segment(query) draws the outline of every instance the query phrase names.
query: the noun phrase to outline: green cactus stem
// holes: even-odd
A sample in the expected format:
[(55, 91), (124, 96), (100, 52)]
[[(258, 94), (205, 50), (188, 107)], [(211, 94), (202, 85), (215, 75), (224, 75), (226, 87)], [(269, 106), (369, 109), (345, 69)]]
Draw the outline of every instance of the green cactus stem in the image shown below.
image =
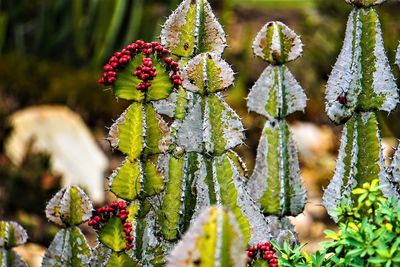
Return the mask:
[(189, 58), (204, 52), (214, 52), (220, 54), (223, 52), (226, 46), (226, 37), (221, 25), (220, 25), (212, 11), (210, 4), (205, 0), (184, 0), (167, 20), (161, 32), (161, 43), (174, 54), (182, 57)]
[[(162, 207), (159, 211), (158, 222), (162, 227), (162, 235), (169, 240), (177, 240), (187, 230), (191, 220), (197, 216), (202, 209), (214, 204), (227, 206), (233, 211), (246, 242), (253, 245), (270, 239), (268, 223), (250, 196), (245, 187), (246, 168), (241, 160), (231, 149), (243, 143), (244, 137), (243, 133), (244, 129), (239, 117), (224, 100), (223, 91), (234, 83), (234, 74), (229, 64), (222, 59), (221, 55), (226, 46), (225, 34), (211, 10), (209, 3), (205, 0), (195, 0), (193, 1), (184, 1), (165, 23), (161, 36), (162, 44), (176, 54), (182, 57), (180, 63), (183, 68), (181, 73), (183, 80), (182, 86), (167, 99), (159, 101), (154, 105), (157, 111), (175, 119), (171, 127), (171, 137), (174, 144), (164, 166), (164, 175), (166, 183), (166, 190), (162, 194)], [(196, 20), (190, 20), (187, 14), (196, 14)], [(181, 40), (194, 40), (190, 42), (181, 42)], [(185, 24), (182, 18), (189, 23)]]
[(211, 207), (200, 214), (198, 218), (193, 223), (181, 240), (172, 251), (169, 257), (167, 267), (174, 267), (199, 266), (208, 267), (220, 266), (229, 267), (242, 267), (246, 266), (246, 256), (244, 252), (244, 243), (234, 215), (226, 209), (217, 207)]
[(349, 17), (345, 38), (342, 50), (334, 67), (329, 79), (326, 90), (326, 108), (329, 118), (336, 123), (340, 123), (347, 120), (356, 112), (367, 112), (380, 110), (390, 112), (395, 108), (399, 100), (398, 90), (384, 48), (381, 28), (378, 15), (375, 9), (367, 6), (378, 4), (384, 1), (350, 1), (354, 3), (360, 3), (367, 8), (354, 8)]
[(304, 111), (307, 99), (304, 91), (284, 64), (301, 56), (303, 46), (299, 37), (289, 28), (281, 22), (269, 22), (261, 30), (254, 41), (253, 48), (255, 55), (270, 63), (253, 87), (250, 92), (247, 103), (249, 110), (265, 116), (268, 120), (262, 133), (257, 153), (256, 164), (254, 171), (248, 183), (252, 195), (258, 202), (264, 214), (281, 217), (286, 216), (295, 216), (302, 212), (305, 204), (305, 191), (300, 176), (300, 171), (296, 147), (288, 126), (284, 119), (289, 115), (297, 111)]
[(337, 219), (335, 210), (343, 199), (351, 206), (355, 200), (351, 198), (351, 191), (355, 188), (378, 177), (383, 186), (383, 191), (387, 197), (396, 195), (396, 185), (391, 183), (391, 177), (385, 172), (380, 133), (375, 113), (380, 110), (390, 112), (397, 106), (399, 99), (398, 90), (384, 48), (381, 28), (377, 11), (371, 6), (380, 4), (386, 1), (363, 1), (347, 1), (355, 6), (349, 17), (343, 48), (334, 67), (326, 88), (326, 108), (329, 118), (336, 123), (346, 122), (343, 132), (337, 165), (333, 179), (324, 193), (323, 202), (330, 216)]
[(46, 208), (46, 215), (49, 220), (54, 223), (65, 228), (59, 231), (51, 243), (43, 258), (42, 265), (43, 267), (68, 266), (74, 267), (79, 266), (85, 266), (90, 263), (91, 254), (91, 250), (82, 232), (77, 226), (90, 219), (92, 212), (92, 204), (90, 200), (83, 190), (76, 186), (70, 186), (60, 190), (49, 202)]
[(12, 221), (0, 221), (0, 266), (4, 267), (9, 266), (24, 267), (28, 267), (27, 263), (22, 259), (20, 255), (13, 251), (12, 248), (18, 246), (25, 244), (28, 238), (26, 230), (21, 226), (17, 223)]

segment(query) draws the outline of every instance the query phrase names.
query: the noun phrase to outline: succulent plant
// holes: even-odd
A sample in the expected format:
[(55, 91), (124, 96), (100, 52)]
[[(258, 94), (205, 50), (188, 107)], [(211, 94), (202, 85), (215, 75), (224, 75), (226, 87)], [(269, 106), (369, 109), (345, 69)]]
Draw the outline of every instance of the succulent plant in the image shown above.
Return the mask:
[(242, 238), (241, 232), (233, 214), (227, 209), (219, 207), (210, 207), (201, 213), (198, 217), (192, 224), (189, 229), (172, 251), (168, 259), (167, 267), (172, 267), (199, 266), (208, 267), (220, 266), (229, 267), (242, 267), (246, 266), (246, 257), (244, 247), (244, 241)]
[(343, 48), (334, 67), (326, 88), (326, 108), (329, 118), (337, 123), (346, 122), (343, 132), (340, 151), (334, 176), (324, 195), (324, 204), (330, 215), (336, 219), (335, 210), (342, 199), (347, 199), (350, 205), (352, 201), (350, 194), (353, 189), (365, 182), (370, 182), (378, 176), (382, 184), (386, 185), (386, 194), (391, 195), (392, 188), (385, 173), (379, 128), (375, 113), (380, 110), (390, 112), (395, 108), (399, 100), (398, 90), (384, 48), (381, 29), (378, 14), (372, 6), (379, 4), (385, 1), (347, 1), (355, 6), (349, 17)]
[(395, 62), (399, 67), (400, 69), (400, 43), (399, 46), (397, 50), (396, 57), (396, 62)]
[[(296, 146), (285, 118), (296, 111), (303, 111), (306, 106), (307, 98), (302, 88), (284, 64), (301, 56), (303, 49), (303, 45), (299, 37), (289, 28), (281, 22), (269, 22), (261, 30), (254, 41), (253, 48), (255, 55), (265, 60), (270, 64), (264, 71), (249, 93), (248, 100), (248, 109), (268, 118), (262, 133), (257, 153), (256, 163), (254, 171), (248, 182), (249, 187), (252, 195), (257, 201), (264, 214), (270, 216), (275, 216), (279, 218), (286, 216), (295, 216), (302, 212), (304, 207), (306, 198), (305, 191), (300, 175), (300, 171)], [(285, 229), (289, 224), (284, 223), (284, 219), (271, 219), (276, 225), (272, 227), (274, 237), (278, 239), (281, 234), (286, 235)], [(282, 227), (278, 225), (282, 223)]]
[[(183, 1), (177, 9), (166, 22), (161, 35), (162, 44), (176, 54), (182, 57), (180, 63), (183, 69), (181, 73), (183, 79), (182, 88), (172, 94), (168, 100), (158, 102), (157, 110), (162, 113), (174, 117), (175, 121), (171, 128), (171, 133), (175, 149), (168, 156), (167, 164), (164, 169), (167, 182), (167, 189), (163, 194), (162, 207), (159, 211), (159, 222), (162, 226), (164, 237), (171, 240), (175, 239), (187, 230), (191, 220), (197, 216), (205, 207), (212, 205), (223, 205), (230, 208), (235, 216), (246, 241), (255, 244), (270, 239), (268, 223), (254, 203), (246, 189), (244, 177), (246, 173), (246, 169), (241, 159), (231, 149), (243, 143), (244, 137), (242, 124), (238, 115), (228, 106), (223, 97), (222, 92), (234, 83), (234, 74), (229, 64), (222, 59), (221, 54), (226, 46), (225, 34), (211, 10), (209, 3), (205, 1)], [(182, 17), (186, 21), (186, 25), (182, 21)], [(176, 195), (182, 196), (176, 199)]]
[(18, 246), (25, 244), (28, 238), (27, 232), (22, 226), (15, 222), (11, 221), (0, 221), (0, 266), (4, 267), (8, 266), (19, 267), (28, 267), (27, 263), (22, 259), (20, 255), (13, 251), (12, 248)]
[(89, 220), (92, 214), (92, 204), (90, 200), (83, 190), (76, 186), (69, 186), (60, 190), (49, 202), (46, 208), (46, 217), (52, 222), (64, 228), (58, 232), (50, 245), (43, 258), (42, 266), (46, 267), (57, 266), (85, 266), (89, 264), (91, 256), (91, 250), (88, 245), (85, 237), (78, 226), (83, 223)]

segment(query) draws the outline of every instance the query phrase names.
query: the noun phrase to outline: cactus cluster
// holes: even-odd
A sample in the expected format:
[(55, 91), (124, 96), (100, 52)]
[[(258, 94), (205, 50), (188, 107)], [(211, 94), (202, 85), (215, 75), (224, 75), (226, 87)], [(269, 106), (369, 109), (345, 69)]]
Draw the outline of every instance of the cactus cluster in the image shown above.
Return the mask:
[(377, 12), (373, 6), (386, 1), (368, 0), (350, 1), (346, 2), (355, 5), (349, 17), (343, 47), (328, 82), (326, 90), (326, 108), (329, 118), (336, 123), (345, 123), (342, 136), (338, 160), (334, 176), (329, 186), (325, 191), (323, 200), (329, 214), (336, 220), (335, 211), (342, 199), (346, 199), (351, 206), (352, 200), (350, 194), (353, 189), (365, 182), (370, 182), (378, 176), (384, 186), (384, 190), (387, 196), (392, 195), (394, 191), (385, 172), (380, 133), (376, 115), (377, 110), (389, 112), (396, 108), (399, 100), (398, 90), (384, 47), (381, 28)]
[(11, 249), (17, 246), (23, 245), (27, 241), (28, 237), (26, 230), (21, 227), (18, 223), (11, 221), (0, 221), (0, 266), (4, 267), (9, 266), (22, 267), (26, 267), (28, 266), (25, 261), (21, 258), (22, 257)]
[(268, 22), (258, 34), (253, 45), (254, 54), (263, 59), (269, 64), (251, 90), (248, 97), (248, 109), (266, 117), (267, 121), (262, 132), (258, 148), (255, 169), (249, 180), (248, 185), (253, 195), (258, 202), (264, 214), (272, 217), (274, 224), (273, 233), (275, 239), (287, 238), (289, 224), (284, 216), (295, 216), (302, 212), (305, 204), (306, 194), (300, 175), (300, 170), (296, 146), (285, 118), (294, 112), (305, 110), (307, 98), (302, 88), (284, 64), (296, 59), (302, 55), (303, 47), (301, 40), (293, 31), (281, 22)]

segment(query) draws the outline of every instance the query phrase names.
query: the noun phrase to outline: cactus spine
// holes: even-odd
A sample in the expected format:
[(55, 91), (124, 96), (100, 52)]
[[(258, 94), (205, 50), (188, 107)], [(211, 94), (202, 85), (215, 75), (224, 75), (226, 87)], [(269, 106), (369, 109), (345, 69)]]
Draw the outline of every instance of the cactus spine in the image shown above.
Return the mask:
[(390, 112), (396, 107), (399, 98), (398, 91), (384, 48), (381, 28), (378, 15), (373, 6), (385, 2), (385, 0), (345, 0), (354, 6), (349, 18), (343, 47), (328, 82), (326, 90), (326, 108), (329, 118), (336, 123), (346, 123), (343, 131), (339, 156), (334, 176), (323, 197), (324, 204), (331, 216), (336, 220), (335, 209), (343, 198), (351, 205), (350, 193), (356, 186), (360, 186), (365, 182), (370, 182), (378, 177), (385, 187), (384, 191), (386, 195), (392, 195), (393, 189), (385, 173), (381, 145), (381, 140), (379, 128), (375, 113), (380, 110)]
[(263, 130), (258, 148), (255, 169), (249, 180), (248, 185), (254, 197), (258, 202), (264, 214), (270, 216), (275, 225), (273, 234), (278, 240), (288, 234), (286, 230), (291, 225), (284, 216), (295, 216), (302, 212), (304, 207), (306, 198), (304, 186), (301, 180), (297, 151), (293, 138), (285, 118), (294, 112), (305, 110), (307, 98), (304, 91), (284, 64), (301, 56), (303, 46), (299, 36), (284, 24), (280, 22), (268, 22), (258, 34), (253, 45), (254, 54), (270, 64), (264, 71), (251, 90), (248, 99), (248, 109), (267, 117), (267, 122)]

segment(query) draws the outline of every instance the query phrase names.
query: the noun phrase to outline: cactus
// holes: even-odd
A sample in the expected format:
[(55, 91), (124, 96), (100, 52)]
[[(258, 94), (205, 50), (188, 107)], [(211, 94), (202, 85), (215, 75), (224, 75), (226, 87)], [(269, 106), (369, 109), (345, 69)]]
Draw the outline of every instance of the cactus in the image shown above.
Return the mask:
[(28, 236), (26, 230), (16, 222), (8, 221), (0, 221), (0, 266), (3, 267), (11, 266), (16, 267), (28, 267), (27, 263), (22, 259), (20, 255), (13, 251), (12, 248), (18, 246), (23, 245), (27, 240)]
[[(98, 231), (100, 244), (95, 250), (95, 254), (104, 258), (107, 266), (111, 266), (117, 262), (139, 262), (146, 266), (162, 266), (164, 262), (163, 258), (170, 245), (161, 238), (156, 224), (157, 214), (159, 207), (159, 195), (166, 187), (165, 179), (161, 168), (164, 156), (171, 144), (171, 140), (168, 125), (158, 113), (154, 107), (154, 103), (168, 97), (175, 88), (181, 85), (182, 79), (178, 73), (179, 65), (169, 55), (169, 51), (156, 42), (148, 43), (138, 40), (120, 51), (115, 53), (104, 67), (105, 72), (98, 82), (111, 87), (116, 97), (133, 102), (111, 127), (108, 139), (112, 147), (124, 153), (126, 157), (119, 168), (115, 170), (109, 178), (109, 188), (117, 197), (128, 201), (128, 218), (121, 222), (119, 211), (98, 210), (90, 223)], [(129, 236), (124, 223), (131, 224)], [(94, 259), (93, 264), (99, 262)]]
[(231, 209), (237, 220), (244, 236), (245, 241), (255, 244), (270, 239), (268, 223), (254, 204), (249, 194), (245, 189), (244, 178), (246, 170), (242, 161), (231, 149), (243, 143), (244, 138), (242, 125), (239, 116), (228, 106), (221, 93), (234, 83), (234, 74), (229, 64), (220, 57), (226, 46), (225, 34), (211, 10), (209, 3), (203, 0), (193, 1), (185, 0), (170, 17), (165, 24), (161, 36), (162, 44), (176, 54), (182, 57), (180, 62), (183, 67), (182, 75), (183, 81), (182, 88), (172, 94), (170, 98), (164, 102), (160, 101), (157, 110), (176, 119), (171, 131), (175, 149), (169, 156), (165, 168), (165, 177), (168, 182), (167, 189), (163, 194), (162, 207), (159, 211), (159, 221), (164, 237), (170, 240), (176, 239), (187, 230), (191, 220), (197, 216), (204, 208), (214, 204), (227, 206)]
[(329, 118), (336, 123), (346, 122), (343, 131), (339, 156), (334, 176), (329, 186), (325, 191), (323, 199), (324, 204), (331, 216), (336, 220), (335, 209), (343, 198), (351, 205), (352, 201), (350, 194), (353, 189), (365, 182), (370, 182), (379, 176), (382, 185), (386, 185), (386, 195), (391, 195), (390, 183), (385, 175), (379, 128), (375, 113), (379, 110), (390, 112), (396, 107), (399, 98), (398, 91), (384, 48), (381, 29), (378, 15), (373, 6), (386, 2), (375, 0), (347, 0), (347, 2), (353, 4), (354, 8), (349, 17), (343, 48), (334, 67), (326, 88), (326, 108)]
[(246, 256), (244, 252), (244, 242), (242, 238), (241, 232), (233, 214), (225, 208), (215, 207), (212, 207), (202, 212), (196, 220), (195, 220), (181, 240), (172, 251), (169, 257), (167, 267), (201, 266), (206, 267), (222, 266), (227, 267), (242, 267), (246, 266)]
[(277, 219), (286, 216), (295, 216), (302, 212), (305, 204), (305, 190), (301, 179), (297, 151), (293, 138), (285, 118), (294, 112), (304, 110), (306, 106), (306, 95), (289, 70), (284, 64), (301, 56), (303, 46), (299, 36), (284, 24), (280, 22), (269, 22), (261, 30), (254, 41), (253, 48), (255, 55), (265, 60), (270, 64), (264, 71), (251, 90), (248, 99), (248, 109), (267, 117), (267, 122), (263, 130), (258, 148), (255, 169), (249, 180), (248, 185), (252, 194), (257, 201), (265, 215), (279, 217), (270, 219), (274, 220), (273, 236), (278, 239), (287, 234), (284, 229), (291, 226), (285, 218)]
[(50, 200), (46, 208), (46, 217), (52, 222), (64, 228), (57, 233), (54, 239), (51, 243), (43, 258), (42, 265), (44, 267), (57, 266), (85, 266), (89, 263), (91, 255), (91, 250), (87, 243), (85, 238), (78, 226), (79, 225), (90, 219), (92, 212), (92, 204), (90, 200), (83, 190), (76, 186), (70, 186), (62, 189)]

